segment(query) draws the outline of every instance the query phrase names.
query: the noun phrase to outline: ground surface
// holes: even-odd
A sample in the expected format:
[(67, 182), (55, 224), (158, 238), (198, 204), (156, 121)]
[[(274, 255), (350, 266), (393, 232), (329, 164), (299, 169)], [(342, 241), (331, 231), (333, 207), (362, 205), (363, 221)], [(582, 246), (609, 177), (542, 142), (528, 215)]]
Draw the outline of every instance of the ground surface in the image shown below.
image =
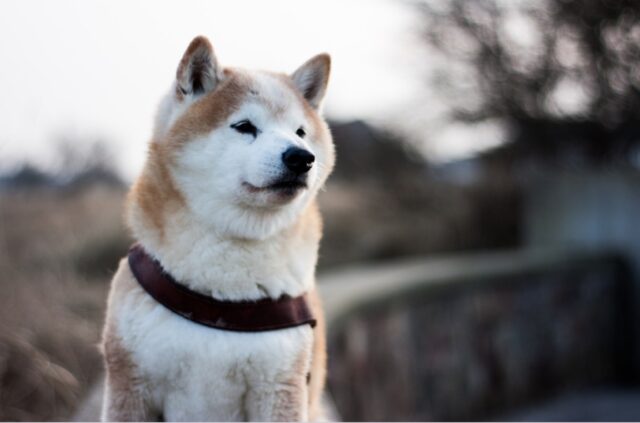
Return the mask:
[(640, 390), (626, 390), (611, 388), (603, 388), (580, 392), (569, 393), (535, 405), (494, 418), (499, 421), (523, 421), (530, 422), (565, 421), (570, 422), (585, 421), (640, 421)]

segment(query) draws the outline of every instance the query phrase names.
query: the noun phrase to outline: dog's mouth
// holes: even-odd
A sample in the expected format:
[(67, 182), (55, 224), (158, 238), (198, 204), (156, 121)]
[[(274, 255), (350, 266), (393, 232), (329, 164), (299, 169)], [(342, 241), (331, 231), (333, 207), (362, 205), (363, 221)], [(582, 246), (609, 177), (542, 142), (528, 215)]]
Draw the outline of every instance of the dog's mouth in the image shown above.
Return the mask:
[(289, 195), (293, 194), (300, 190), (305, 189), (308, 187), (306, 180), (295, 178), (297, 179), (282, 179), (273, 183), (260, 187), (255, 186), (245, 181), (243, 184), (250, 192), (272, 192), (284, 194)]
[(298, 180), (283, 180), (267, 186), (266, 188), (270, 190), (295, 190), (307, 188), (307, 185), (306, 181)]

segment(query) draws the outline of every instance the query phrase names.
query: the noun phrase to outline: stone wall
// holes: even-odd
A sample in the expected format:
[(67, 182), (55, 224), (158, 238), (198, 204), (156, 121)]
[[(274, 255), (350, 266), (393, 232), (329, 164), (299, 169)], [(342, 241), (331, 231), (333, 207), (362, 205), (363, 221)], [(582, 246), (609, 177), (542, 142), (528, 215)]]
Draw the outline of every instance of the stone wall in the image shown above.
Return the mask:
[(329, 388), (337, 409), (344, 420), (481, 420), (556, 393), (581, 387), (632, 382), (629, 378), (628, 274), (622, 261), (610, 254), (547, 251), (529, 252), (521, 251), (405, 263), (360, 271), (348, 271), (324, 278), (322, 288), (330, 320)]

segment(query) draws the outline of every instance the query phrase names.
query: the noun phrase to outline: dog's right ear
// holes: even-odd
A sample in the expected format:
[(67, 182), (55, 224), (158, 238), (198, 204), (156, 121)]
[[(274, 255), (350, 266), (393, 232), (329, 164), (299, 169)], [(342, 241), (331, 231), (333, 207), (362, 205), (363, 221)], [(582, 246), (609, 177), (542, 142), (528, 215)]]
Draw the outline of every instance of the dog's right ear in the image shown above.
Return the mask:
[(176, 94), (179, 100), (185, 96), (205, 94), (214, 90), (220, 81), (222, 73), (214, 53), (212, 45), (206, 37), (202, 36), (198, 36), (191, 41), (180, 62), (176, 74)]

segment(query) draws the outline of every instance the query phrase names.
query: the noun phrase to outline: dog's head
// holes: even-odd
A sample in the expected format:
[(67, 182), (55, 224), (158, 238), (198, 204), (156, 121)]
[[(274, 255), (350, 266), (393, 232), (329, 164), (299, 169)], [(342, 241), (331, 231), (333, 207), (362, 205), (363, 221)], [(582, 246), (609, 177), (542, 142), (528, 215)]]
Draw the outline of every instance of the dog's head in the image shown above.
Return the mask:
[(156, 120), (154, 136), (145, 173), (158, 184), (164, 184), (162, 197), (179, 199), (191, 215), (207, 226), (224, 234), (247, 238), (264, 238), (291, 224), (310, 202), (327, 178), (334, 164), (334, 148), (327, 125), (320, 116), (320, 106), (326, 90), (330, 69), (330, 57), (324, 53), (313, 57), (290, 75), (220, 67), (208, 39), (198, 36), (191, 42), (179, 64), (174, 85), (161, 104)]

